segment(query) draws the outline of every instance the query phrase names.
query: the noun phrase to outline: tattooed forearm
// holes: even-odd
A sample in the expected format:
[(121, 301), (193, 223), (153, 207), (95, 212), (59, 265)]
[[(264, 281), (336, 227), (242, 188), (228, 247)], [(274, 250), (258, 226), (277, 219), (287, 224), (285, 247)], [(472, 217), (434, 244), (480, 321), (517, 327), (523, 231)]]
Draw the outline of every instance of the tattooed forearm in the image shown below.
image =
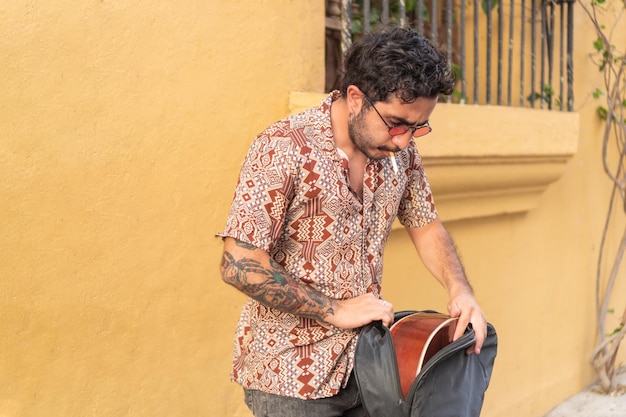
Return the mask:
[(238, 246), (249, 250), (253, 250), (257, 249), (257, 247), (251, 244), (239, 240), (235, 240), (236, 245)]
[(294, 314), (319, 320), (323, 320), (334, 313), (332, 306), (332, 300), (313, 288), (294, 280), (284, 269), (281, 265), (270, 259), (270, 267), (265, 267), (257, 260), (244, 257), (236, 258), (231, 252), (225, 251), (222, 259), (221, 268), (223, 280), (264, 305)]

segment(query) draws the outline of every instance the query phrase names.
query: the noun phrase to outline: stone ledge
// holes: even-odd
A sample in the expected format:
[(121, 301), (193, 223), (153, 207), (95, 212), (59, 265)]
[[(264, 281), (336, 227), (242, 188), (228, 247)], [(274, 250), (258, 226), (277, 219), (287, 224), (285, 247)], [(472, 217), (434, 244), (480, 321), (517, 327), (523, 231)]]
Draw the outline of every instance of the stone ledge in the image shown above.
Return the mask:
[[(467, 105), (440, 103), (430, 119), (433, 130), (431, 134), (417, 140), (441, 219), (447, 221), (526, 212), (538, 206), (542, 195), (549, 185), (559, 179), (565, 171), (568, 162), (578, 149), (579, 117), (577, 113), (507, 107)], [(292, 113), (317, 105), (325, 98), (326, 94), (292, 92), (289, 107)], [(394, 227), (400, 227), (398, 221)]]

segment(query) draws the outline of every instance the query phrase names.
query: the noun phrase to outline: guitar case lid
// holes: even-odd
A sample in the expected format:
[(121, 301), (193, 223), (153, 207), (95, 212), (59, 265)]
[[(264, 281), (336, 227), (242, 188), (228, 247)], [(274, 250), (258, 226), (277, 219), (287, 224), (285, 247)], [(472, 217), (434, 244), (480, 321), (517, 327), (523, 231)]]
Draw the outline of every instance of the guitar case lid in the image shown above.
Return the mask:
[[(395, 348), (389, 329), (383, 325), (380, 320), (364, 326), (360, 332), (355, 355), (354, 372), (364, 408), (370, 417), (479, 417), (485, 393), (489, 383), (497, 350), (497, 336), (492, 325), (488, 323), (488, 334), (479, 355), (466, 355), (465, 350), (475, 342), (474, 331), (469, 327), (461, 338), (445, 347), (429, 360), (417, 376), (405, 399), (402, 394)], [(395, 321), (399, 319), (417, 311), (396, 312)]]
[(363, 327), (359, 335), (355, 356), (354, 372), (364, 408), (370, 417), (409, 417), (409, 407), (402, 397), (400, 381), (394, 345), (389, 329), (378, 320)]

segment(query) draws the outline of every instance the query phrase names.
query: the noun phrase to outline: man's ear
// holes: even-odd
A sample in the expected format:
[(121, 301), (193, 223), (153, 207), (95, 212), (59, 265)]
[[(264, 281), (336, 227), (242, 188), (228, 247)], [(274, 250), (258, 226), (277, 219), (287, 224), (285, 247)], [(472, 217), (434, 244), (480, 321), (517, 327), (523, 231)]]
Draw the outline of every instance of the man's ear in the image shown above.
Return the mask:
[(364, 98), (364, 94), (356, 85), (350, 85), (347, 87), (346, 98), (349, 112), (355, 114), (359, 114), (363, 105)]

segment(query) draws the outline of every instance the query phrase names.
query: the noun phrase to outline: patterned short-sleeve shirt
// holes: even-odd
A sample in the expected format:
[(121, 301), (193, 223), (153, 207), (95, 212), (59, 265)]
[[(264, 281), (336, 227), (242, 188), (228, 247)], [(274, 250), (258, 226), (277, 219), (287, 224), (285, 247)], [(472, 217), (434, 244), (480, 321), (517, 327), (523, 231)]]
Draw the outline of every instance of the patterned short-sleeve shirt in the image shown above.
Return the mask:
[[(383, 251), (396, 215), (404, 226), (420, 227), (437, 218), (432, 196), (415, 143), (411, 140), (407, 148), (394, 154), (400, 171), (396, 174), (389, 158), (368, 161), (365, 171), (362, 197), (357, 196), (348, 185), (347, 163), (335, 146), (330, 119), (330, 109), (333, 101), (340, 97), (340, 92), (334, 91), (318, 106), (274, 123), (258, 136), (252, 144), (243, 164), (225, 229), (219, 236), (229, 236), (263, 249), (293, 277), (335, 299), (347, 299), (370, 292), (381, 297)], [(278, 311), (249, 298), (243, 308), (236, 331), (232, 378), (245, 388), (281, 395), (307, 399), (321, 398), (335, 395), (346, 382), (352, 369), (358, 330), (341, 330), (327, 323)]]

